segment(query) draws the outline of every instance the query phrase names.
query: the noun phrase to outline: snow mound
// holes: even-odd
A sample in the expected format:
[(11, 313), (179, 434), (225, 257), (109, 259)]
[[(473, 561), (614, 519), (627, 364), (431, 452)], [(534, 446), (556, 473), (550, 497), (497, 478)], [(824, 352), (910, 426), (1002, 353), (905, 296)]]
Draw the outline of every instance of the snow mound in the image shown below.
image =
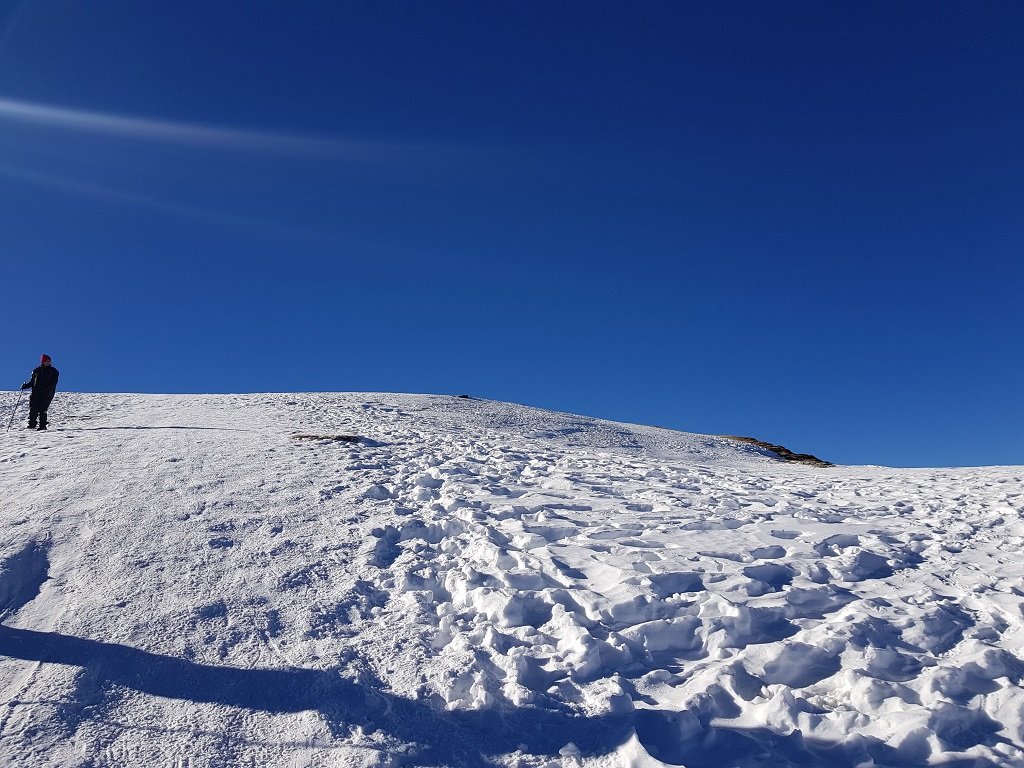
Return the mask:
[(0, 765), (521, 766), (1024, 766), (1024, 565), (1024, 469), (1016, 467), (934, 471), (788, 465), (734, 441), (463, 398), (355, 393), (215, 396), (59, 395), (50, 433), (9, 432), (0, 447), (0, 692)]

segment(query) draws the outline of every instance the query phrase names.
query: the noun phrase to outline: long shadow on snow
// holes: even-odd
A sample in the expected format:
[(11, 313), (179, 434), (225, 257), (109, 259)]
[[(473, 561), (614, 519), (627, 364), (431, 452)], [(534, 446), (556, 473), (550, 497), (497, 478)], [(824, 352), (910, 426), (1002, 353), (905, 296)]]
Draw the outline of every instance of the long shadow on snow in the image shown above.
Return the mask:
[(533, 710), (453, 712), (433, 709), (428, 703), (413, 701), (343, 679), (336, 671), (301, 669), (251, 669), (209, 666), (125, 646), (55, 633), (0, 626), (0, 655), (26, 660), (80, 666), (94, 672), (98, 682), (114, 684), (156, 696), (283, 714), (310, 710), (319, 711), (337, 734), (357, 725), (377, 729), (415, 747), (416, 765), (490, 765), (479, 752), (502, 753), (524, 748), (533, 754), (554, 755), (570, 740), (587, 753), (607, 754), (629, 737), (632, 724), (628, 717), (584, 717), (552, 710)]
[(254, 430), (218, 427), (188, 426), (182, 426), (168, 425), (166, 426), (117, 426), (62, 428), (61, 431), (67, 432), (74, 431), (126, 430), (199, 430), (222, 431), (245, 432), (253, 432)]
[[(684, 764), (690, 768), (718, 768), (723, 765), (813, 766), (827, 764), (836, 768), (851, 768), (868, 756), (889, 766), (921, 765), (920, 751), (895, 749), (874, 738), (862, 737), (856, 755), (844, 745), (801, 737), (799, 731), (785, 737), (762, 729), (744, 730), (713, 726), (710, 716), (701, 717), (698, 732), (680, 726), (681, 713), (650, 709), (623, 714), (589, 717), (551, 709), (520, 708), (451, 712), (344, 679), (334, 670), (215, 667), (124, 646), (55, 633), (0, 626), (0, 655), (31, 661), (73, 665), (89, 669), (99, 684), (113, 684), (156, 696), (281, 714), (317, 710), (338, 736), (355, 726), (379, 730), (413, 748), (405, 756), (421, 766), (453, 765), (479, 767), (492, 765), (483, 755), (521, 751), (553, 757), (570, 740), (586, 755), (609, 754), (629, 738), (634, 728), (642, 744), (668, 764)], [(997, 724), (980, 715), (957, 746), (996, 741)], [(990, 761), (982, 759), (948, 764), (974, 768), (996, 768)], [(771, 755), (771, 763), (758, 762), (767, 754)]]

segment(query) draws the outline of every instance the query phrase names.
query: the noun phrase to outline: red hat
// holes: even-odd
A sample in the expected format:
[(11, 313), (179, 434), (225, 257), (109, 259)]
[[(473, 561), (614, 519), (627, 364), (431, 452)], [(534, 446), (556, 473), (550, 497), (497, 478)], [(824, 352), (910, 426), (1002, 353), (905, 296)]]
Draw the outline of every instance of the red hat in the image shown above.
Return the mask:
[(40, 359), (40, 363), (52, 362), (50, 356), (46, 354), (42, 354)]

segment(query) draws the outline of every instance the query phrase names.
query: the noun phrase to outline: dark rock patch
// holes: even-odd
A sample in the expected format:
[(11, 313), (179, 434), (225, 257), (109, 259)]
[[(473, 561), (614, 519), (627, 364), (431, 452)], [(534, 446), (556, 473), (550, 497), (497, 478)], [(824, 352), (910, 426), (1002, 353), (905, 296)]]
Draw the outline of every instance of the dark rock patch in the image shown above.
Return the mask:
[(301, 434), (292, 436), (293, 439), (302, 440), (317, 440), (341, 442), (358, 443), (361, 438), (357, 436), (349, 435), (324, 435)]
[(831, 467), (835, 465), (810, 454), (800, 453), (795, 453), (785, 447), (748, 437), (728, 435), (722, 435), (727, 439), (749, 444), (756, 446), (774, 453), (780, 458), (785, 461), (823, 467)]

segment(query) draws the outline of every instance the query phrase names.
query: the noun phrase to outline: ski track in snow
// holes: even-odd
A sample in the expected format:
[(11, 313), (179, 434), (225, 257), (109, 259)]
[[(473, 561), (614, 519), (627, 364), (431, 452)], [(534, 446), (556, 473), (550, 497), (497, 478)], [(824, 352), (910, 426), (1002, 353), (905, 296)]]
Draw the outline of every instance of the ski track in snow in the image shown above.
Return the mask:
[[(51, 432), (10, 431), (0, 445), (0, 764), (15, 766), (690, 766), (1024, 766), (1024, 564), (1024, 469), (1017, 467), (928, 470), (790, 465), (725, 439), (608, 422), (501, 403), (436, 396), (357, 394), (162, 396), (60, 394), (53, 405)], [(295, 434), (360, 435), (359, 444), (293, 438)]]

